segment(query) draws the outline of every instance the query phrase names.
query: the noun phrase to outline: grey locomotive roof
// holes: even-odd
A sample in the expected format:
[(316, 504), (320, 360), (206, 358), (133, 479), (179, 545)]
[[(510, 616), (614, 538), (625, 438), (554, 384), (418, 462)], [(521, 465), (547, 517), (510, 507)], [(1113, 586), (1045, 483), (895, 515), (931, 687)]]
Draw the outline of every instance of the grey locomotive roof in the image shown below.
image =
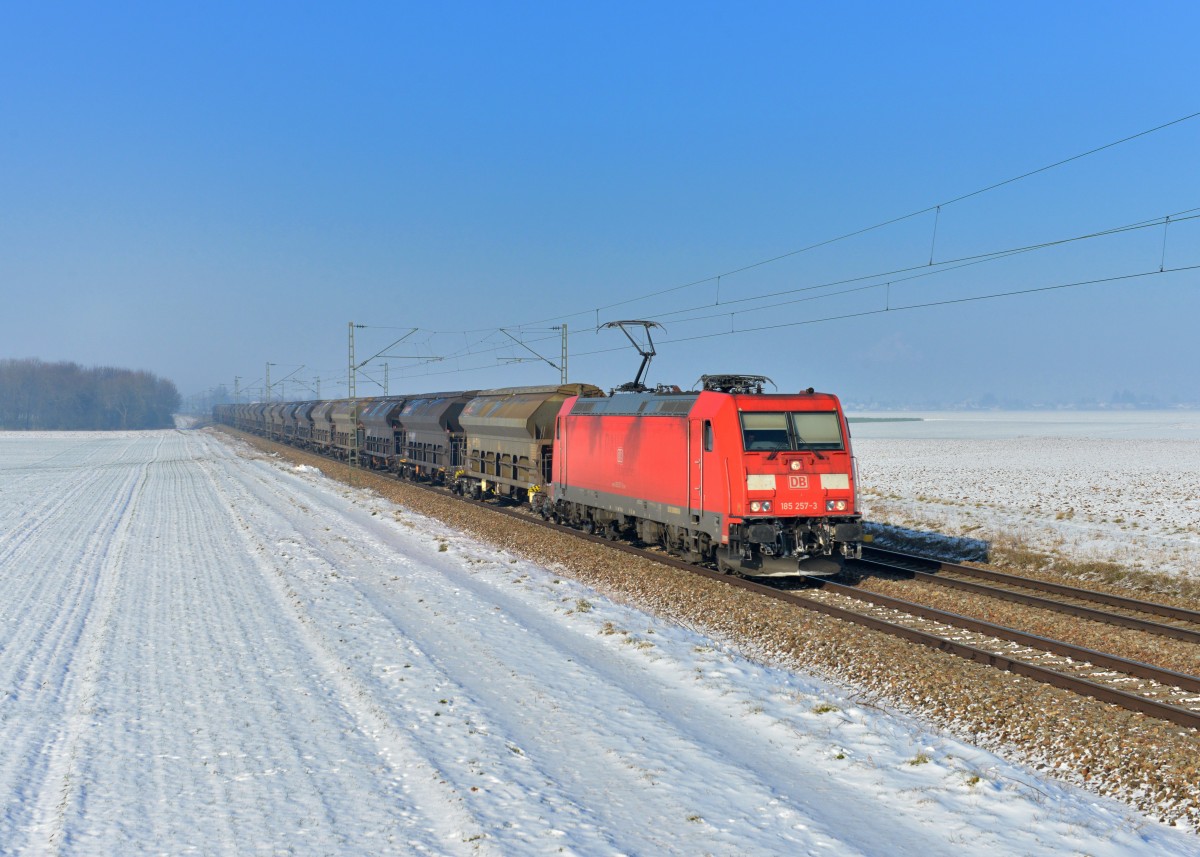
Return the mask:
[(689, 413), (700, 393), (696, 392), (659, 394), (655, 393), (620, 393), (604, 398), (579, 399), (572, 407), (571, 414), (618, 415), (648, 415), (676, 416)]

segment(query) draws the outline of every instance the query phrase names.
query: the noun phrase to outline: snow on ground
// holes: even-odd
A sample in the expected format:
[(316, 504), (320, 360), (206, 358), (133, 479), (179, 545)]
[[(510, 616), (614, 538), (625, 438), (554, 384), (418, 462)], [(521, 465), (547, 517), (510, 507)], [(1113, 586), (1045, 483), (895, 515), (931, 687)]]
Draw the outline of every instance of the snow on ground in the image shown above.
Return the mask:
[(607, 601), (551, 571), (487, 547), (375, 497), (192, 432), (0, 434), (0, 852), (4, 854), (664, 854), (911, 855), (992, 854), (1195, 855), (1198, 838), (1146, 820), (1124, 805), (1052, 782), (906, 718), (858, 702), (852, 692), (809, 677), (760, 667), (690, 631)]
[(870, 519), (906, 526), (932, 526), (949, 534), (989, 539), (1002, 535), (1038, 550), (1062, 554), (1081, 561), (1109, 561), (1200, 578), (1200, 412), (1124, 412), (1099, 414), (1054, 412), (1024, 414), (979, 412), (966, 414), (924, 414), (919, 422), (851, 422), (866, 514)]

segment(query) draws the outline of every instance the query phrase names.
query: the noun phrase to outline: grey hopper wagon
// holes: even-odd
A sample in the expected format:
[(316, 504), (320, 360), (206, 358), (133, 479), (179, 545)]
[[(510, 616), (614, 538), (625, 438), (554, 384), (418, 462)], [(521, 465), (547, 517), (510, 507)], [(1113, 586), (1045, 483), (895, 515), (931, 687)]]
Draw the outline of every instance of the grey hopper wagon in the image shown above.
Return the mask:
[(591, 384), (571, 383), (561, 385), (506, 388), (482, 391), (465, 406), (460, 419), (467, 435), (467, 454), (463, 476), (456, 485), (456, 489), (473, 496), (496, 495), (519, 501), (532, 500), (550, 481), (555, 420), (564, 401), (571, 396), (600, 397), (604, 392)]
[(360, 453), (363, 463), (373, 468), (391, 470), (396, 469), (400, 455), (400, 440), (402, 433), (399, 421), (399, 414), (406, 401), (404, 397), (382, 397), (374, 400), (362, 410), (361, 421), (364, 432), (364, 442)]
[(431, 393), (409, 398), (399, 416), (402, 432), (399, 471), (405, 477), (439, 484), (452, 480), (464, 466), (466, 439), (460, 417), (465, 407), (479, 392), (465, 391)]

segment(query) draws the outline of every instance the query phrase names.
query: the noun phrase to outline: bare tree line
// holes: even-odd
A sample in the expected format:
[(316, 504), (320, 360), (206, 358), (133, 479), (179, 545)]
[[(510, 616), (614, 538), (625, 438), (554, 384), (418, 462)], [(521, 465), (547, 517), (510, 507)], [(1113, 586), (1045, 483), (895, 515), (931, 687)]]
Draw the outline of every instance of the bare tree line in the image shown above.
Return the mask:
[(0, 359), (0, 430), (102, 430), (167, 428), (174, 426), (172, 416), (180, 407), (180, 396), (173, 382), (147, 372), (105, 367), (86, 368), (71, 362), (48, 363), (37, 359)]

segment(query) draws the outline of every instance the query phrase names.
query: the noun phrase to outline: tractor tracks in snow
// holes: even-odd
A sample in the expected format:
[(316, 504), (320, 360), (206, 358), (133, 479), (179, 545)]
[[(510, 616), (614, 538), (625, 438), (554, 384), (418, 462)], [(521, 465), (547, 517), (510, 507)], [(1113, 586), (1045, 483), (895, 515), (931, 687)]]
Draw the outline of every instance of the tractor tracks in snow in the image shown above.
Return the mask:
[[(56, 513), (68, 509), (78, 520), (66, 545), (35, 543), (29, 549), (50, 548), (59, 554), (52, 564), (39, 557), (30, 557), (32, 567), (52, 566), (58, 573), (53, 581), (57, 597), (46, 597), (45, 589), (21, 603), (24, 609), (47, 612), (40, 622), (23, 622), (20, 626), (31, 632), (16, 641), (17, 656), (5, 660), (17, 673), (10, 678), (14, 698), (5, 703), (18, 718), (24, 701), (33, 701), (40, 710), (51, 709), (61, 728), (47, 735), (42, 718), (32, 718), (17, 728), (0, 767), (0, 783), (13, 782), (28, 800), (21, 807), (33, 846), (57, 851), (64, 840), (68, 805), (78, 794), (75, 782), (79, 744), (95, 716), (99, 663), (112, 628), (124, 537), (128, 528), (128, 510), (145, 487), (148, 463), (143, 461), (107, 469), (99, 480), (55, 506)], [(105, 503), (88, 503), (94, 493), (107, 494)], [(37, 535), (29, 532), (22, 544)]]

